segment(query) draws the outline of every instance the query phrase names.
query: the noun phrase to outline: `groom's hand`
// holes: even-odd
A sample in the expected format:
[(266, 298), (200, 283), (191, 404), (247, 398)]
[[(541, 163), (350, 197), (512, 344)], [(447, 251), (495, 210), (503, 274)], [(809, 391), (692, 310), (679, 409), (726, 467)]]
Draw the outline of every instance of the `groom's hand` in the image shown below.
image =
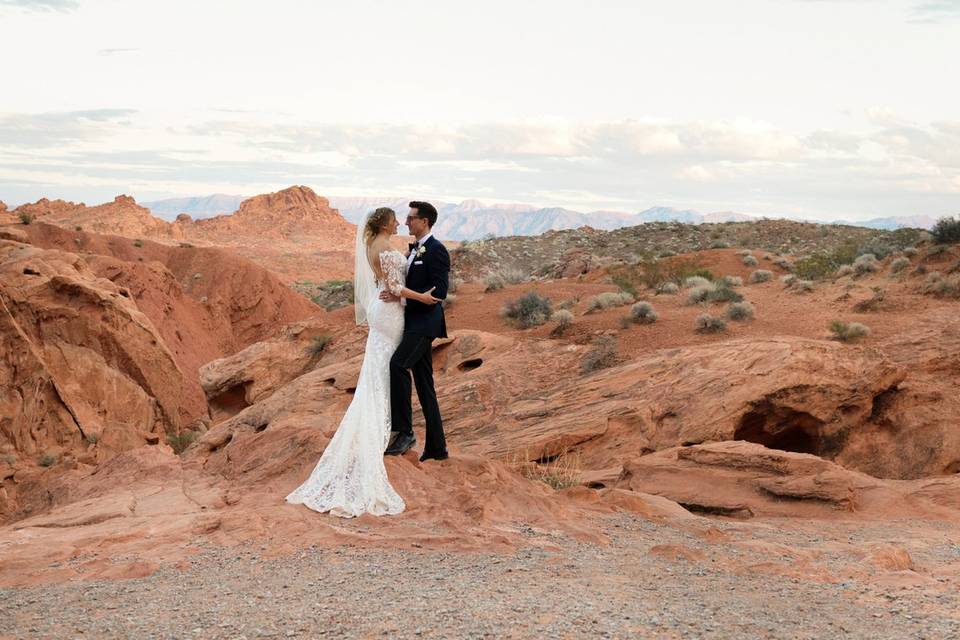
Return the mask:
[(379, 294), (379, 299), (385, 302), (395, 302), (400, 301), (400, 297), (394, 295), (388, 290), (384, 290)]

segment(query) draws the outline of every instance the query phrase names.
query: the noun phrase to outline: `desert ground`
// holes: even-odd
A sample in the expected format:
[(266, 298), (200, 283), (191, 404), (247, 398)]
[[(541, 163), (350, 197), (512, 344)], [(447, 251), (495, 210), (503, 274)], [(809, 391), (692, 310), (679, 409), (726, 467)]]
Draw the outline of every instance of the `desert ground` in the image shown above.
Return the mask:
[(283, 497), (306, 478), (337, 426), (356, 384), (367, 329), (354, 325), (349, 285), (354, 228), (311, 189), (295, 187), (246, 200), (230, 217), (164, 222), (126, 196), (99, 206), (44, 200), (0, 213), (0, 638), (512, 637), (815, 638), (960, 638), (960, 397), (960, 248), (919, 230), (888, 231), (777, 220), (696, 225), (653, 223), (607, 232), (588, 228), (451, 244), (454, 289), (446, 308), (450, 338), (434, 342), (433, 359), (451, 458), (420, 463), (414, 452), (386, 459), (389, 478), (408, 506), (401, 516), (344, 520), (285, 503)]

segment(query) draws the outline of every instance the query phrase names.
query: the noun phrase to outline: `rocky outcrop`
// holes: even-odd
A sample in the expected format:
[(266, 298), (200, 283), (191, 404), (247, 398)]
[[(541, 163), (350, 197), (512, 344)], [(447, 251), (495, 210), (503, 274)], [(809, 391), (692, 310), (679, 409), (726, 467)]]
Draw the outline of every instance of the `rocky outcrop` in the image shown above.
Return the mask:
[(17, 208), (14, 213), (27, 212), (32, 213), (37, 220), (69, 229), (78, 229), (94, 233), (118, 235), (136, 239), (147, 238), (165, 240), (173, 240), (183, 238), (179, 228), (152, 216), (149, 210), (138, 205), (132, 197), (125, 195), (119, 195), (111, 202), (91, 207), (59, 200), (53, 201), (42, 199), (36, 203), (23, 205)]
[(50, 464), (65, 450), (82, 455), (88, 446), (96, 445), (93, 459), (144, 444), (178, 432), (187, 420), (197, 417), (186, 407), (189, 385), (154, 324), (137, 307), (127, 289), (97, 276), (80, 256), (0, 239), (0, 445), (16, 458), (24, 457), (33, 461), (48, 455)]
[(243, 201), (235, 213), (189, 222), (178, 220), (188, 235), (216, 241), (230, 240), (240, 236), (262, 240), (282, 238), (289, 239), (300, 239), (311, 237), (318, 241), (322, 239), (332, 248), (342, 248), (352, 246), (354, 225), (347, 222), (335, 209), (331, 208), (327, 199), (319, 196), (306, 186), (293, 186), (274, 193), (258, 195)]

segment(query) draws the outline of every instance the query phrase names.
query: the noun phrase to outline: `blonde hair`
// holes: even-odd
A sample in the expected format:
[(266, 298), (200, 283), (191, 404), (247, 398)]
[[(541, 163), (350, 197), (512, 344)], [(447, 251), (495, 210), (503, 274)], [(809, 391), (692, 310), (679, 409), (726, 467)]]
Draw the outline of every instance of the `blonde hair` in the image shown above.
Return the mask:
[(379, 207), (371, 214), (367, 220), (363, 231), (365, 244), (369, 246), (372, 241), (387, 225), (391, 217), (395, 218), (396, 214), (391, 208), (385, 207)]

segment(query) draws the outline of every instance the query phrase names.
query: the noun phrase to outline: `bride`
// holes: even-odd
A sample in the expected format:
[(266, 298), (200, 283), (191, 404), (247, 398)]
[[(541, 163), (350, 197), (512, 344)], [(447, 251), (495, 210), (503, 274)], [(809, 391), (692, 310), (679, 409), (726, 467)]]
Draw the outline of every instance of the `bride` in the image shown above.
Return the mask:
[(380, 292), (386, 287), (394, 296), (413, 299), (426, 304), (435, 304), (441, 301), (431, 295), (433, 289), (421, 294), (404, 287), (408, 258), (390, 245), (390, 237), (396, 233), (398, 224), (394, 210), (383, 207), (371, 212), (357, 231), (355, 266), (355, 311), (357, 324), (369, 324), (369, 333), (355, 394), (337, 430), (308, 479), (285, 498), (290, 503), (303, 504), (313, 510), (343, 517), (355, 517), (367, 512), (376, 515), (391, 515), (404, 511), (405, 503), (389, 483), (383, 459), (391, 431), (389, 365), (391, 357), (401, 340), (404, 328), (404, 310), (399, 302), (386, 302), (379, 299)]

